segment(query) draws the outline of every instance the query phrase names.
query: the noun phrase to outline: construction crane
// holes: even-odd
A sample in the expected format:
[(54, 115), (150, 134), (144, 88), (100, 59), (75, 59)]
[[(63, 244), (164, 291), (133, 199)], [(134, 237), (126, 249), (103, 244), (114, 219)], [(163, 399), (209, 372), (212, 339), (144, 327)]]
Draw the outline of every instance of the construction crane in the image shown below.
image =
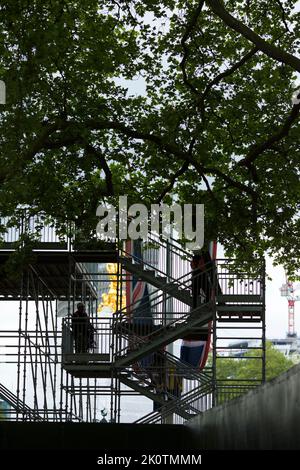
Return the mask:
[(295, 302), (300, 300), (300, 296), (295, 294), (296, 291), (300, 289), (300, 284), (294, 285), (292, 281), (288, 279), (286, 274), (286, 283), (281, 286), (280, 291), (282, 297), (286, 297), (288, 301), (288, 330), (287, 337), (297, 337), (297, 334), (295, 330)]

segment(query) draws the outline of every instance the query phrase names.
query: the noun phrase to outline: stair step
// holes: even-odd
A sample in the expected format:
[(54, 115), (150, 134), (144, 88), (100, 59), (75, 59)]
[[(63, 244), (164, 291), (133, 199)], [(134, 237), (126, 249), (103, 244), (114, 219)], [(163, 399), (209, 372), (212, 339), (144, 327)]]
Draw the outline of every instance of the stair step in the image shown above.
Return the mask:
[(158, 278), (159, 277), (154, 274), (156, 274), (154, 270), (148, 269), (141, 269), (141, 271), (147, 275), (151, 275), (150, 276)]
[(256, 316), (255, 318), (254, 316), (248, 317), (245, 316), (233, 317), (223, 316), (216, 319), (221, 323), (260, 323), (262, 319), (261, 318), (261, 317)]
[[(174, 407), (174, 403), (172, 403), (172, 400), (167, 400), (160, 394), (155, 393), (154, 391), (150, 391), (149, 388), (142, 387), (138, 382), (130, 379), (125, 378), (121, 378), (122, 382), (126, 385), (141, 393), (142, 394), (166, 407)], [(181, 409), (180, 402), (176, 408), (176, 413), (183, 417), (184, 419), (188, 419), (192, 416), (184, 408), (188, 408), (188, 404), (184, 404)], [(176, 397), (174, 397), (174, 401), (177, 401)]]
[(156, 276), (156, 279), (163, 283), (167, 283), (167, 278), (162, 276)]
[(64, 354), (63, 358), (63, 362), (66, 363), (71, 363), (96, 362), (106, 362), (110, 361), (110, 354), (106, 354), (102, 353), (103, 354), (96, 353), (98, 354), (88, 353), (75, 353), (71, 354)]
[(237, 313), (260, 313), (263, 311), (263, 307), (260, 305), (217, 305), (217, 312), (220, 313), (230, 313), (228, 314)]
[(216, 299), (218, 303), (232, 302), (239, 303), (251, 302), (252, 303), (261, 303), (263, 300), (261, 296), (260, 295), (244, 294), (243, 295), (237, 294), (227, 294), (225, 295), (217, 295)]
[(63, 364), (63, 368), (69, 373), (75, 377), (82, 378), (110, 378), (112, 373), (112, 363), (106, 362), (108, 363), (88, 364), (82, 364), (78, 363), (68, 364)]

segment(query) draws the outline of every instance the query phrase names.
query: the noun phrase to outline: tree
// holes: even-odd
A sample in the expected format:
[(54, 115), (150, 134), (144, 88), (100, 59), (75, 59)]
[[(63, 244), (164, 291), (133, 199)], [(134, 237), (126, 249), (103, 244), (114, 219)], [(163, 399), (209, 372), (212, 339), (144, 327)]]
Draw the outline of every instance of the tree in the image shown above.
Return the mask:
[[(231, 380), (261, 380), (262, 372), (262, 364), (261, 359), (226, 359), (220, 360), (217, 372), (217, 379), (222, 380), (230, 379)], [(270, 380), (276, 377), (290, 368), (294, 365), (293, 361), (285, 356), (285, 355), (276, 349), (270, 341), (266, 341), (266, 381)], [(252, 351), (245, 352), (245, 357), (257, 356), (261, 356), (261, 350), (255, 351), (255, 355)]]
[[(84, 2), (57, 0), (20, 0), (16, 2), (3, 1), (0, 6), (1, 16), (0, 74), (7, 86), (7, 104), (1, 113), (0, 214), (13, 214), (17, 207), (26, 205), (36, 212), (43, 211), (63, 224), (67, 217), (90, 233), (96, 229), (96, 206), (106, 198), (113, 202), (118, 195), (128, 194), (130, 201), (147, 203), (160, 202), (205, 203), (206, 240), (217, 239), (225, 246), (228, 255), (258, 259), (267, 251), (294, 273), (300, 260), (299, 181), (299, 103), (292, 105), (291, 98), (296, 89), (295, 78), (300, 69), (300, 60), (296, 55), (299, 45), (299, 14), (294, 11), (296, 0), (268, 0), (144, 1), (88, 0)], [(146, 86), (145, 94), (131, 95), (125, 83), (139, 78)]]

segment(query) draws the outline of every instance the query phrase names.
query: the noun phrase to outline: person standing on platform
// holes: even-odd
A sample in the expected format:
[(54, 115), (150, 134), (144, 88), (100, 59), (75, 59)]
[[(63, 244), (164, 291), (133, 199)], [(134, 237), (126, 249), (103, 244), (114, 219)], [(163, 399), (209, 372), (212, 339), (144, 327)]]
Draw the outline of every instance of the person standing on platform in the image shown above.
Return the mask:
[(87, 353), (89, 349), (93, 346), (93, 339), (94, 329), (90, 322), (90, 319), (88, 315), (85, 310), (85, 305), (82, 303), (77, 303), (77, 310), (73, 313), (72, 318), (72, 327), (73, 337), (75, 345), (75, 353)]

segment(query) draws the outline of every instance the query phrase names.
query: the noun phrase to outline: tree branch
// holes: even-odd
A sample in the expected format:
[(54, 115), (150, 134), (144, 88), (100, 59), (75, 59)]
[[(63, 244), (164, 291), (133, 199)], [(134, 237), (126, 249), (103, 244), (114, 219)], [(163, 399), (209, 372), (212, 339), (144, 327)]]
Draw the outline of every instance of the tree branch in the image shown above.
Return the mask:
[(257, 194), (253, 189), (246, 185), (238, 181), (234, 180), (230, 177), (217, 168), (211, 167), (205, 167), (207, 168), (203, 168), (205, 172), (205, 174), (212, 174), (216, 176), (218, 176), (225, 181), (232, 187), (236, 188), (245, 193), (246, 193), (252, 197), (255, 196), (256, 198)]
[(40, 134), (36, 138), (34, 142), (30, 148), (23, 155), (23, 160), (28, 161), (32, 159), (40, 150), (44, 148), (45, 144), (48, 140), (51, 135), (58, 130), (64, 129), (67, 122), (59, 119), (53, 123), (42, 123), (43, 128)]
[(211, 199), (215, 201), (217, 204), (217, 200), (214, 194), (208, 181), (208, 180), (204, 174), (202, 174), (202, 178), (204, 182), (208, 192), (210, 195)]
[(288, 32), (290, 31), (287, 23), (286, 18), (285, 11), (281, 1), (280, 0), (276, 0), (276, 2), (278, 5), (281, 12), (282, 20), (284, 24), (286, 31)]
[(273, 59), (277, 61), (285, 64), (290, 66), (294, 69), (300, 72), (300, 59), (276, 46), (269, 43), (248, 27), (245, 24), (238, 20), (229, 13), (224, 6), (224, 2), (221, 0), (206, 0), (206, 3), (213, 12), (228, 26), (232, 29), (239, 33), (254, 44), (260, 50)]
[(183, 49), (183, 57), (180, 66), (183, 76), (183, 80), (186, 86), (195, 94), (199, 97), (199, 92), (189, 80), (186, 72), (186, 68), (185, 68), (189, 53), (189, 51), (186, 43), (190, 36), (197, 22), (198, 18), (201, 13), (204, 4), (204, 0), (201, 0), (191, 19), (187, 25), (185, 32), (181, 40), (181, 45)]
[(105, 174), (106, 183), (107, 191), (107, 195), (113, 195), (114, 193), (113, 183), (111, 170), (110, 169), (108, 165), (104, 156), (100, 150), (96, 150), (92, 145), (88, 144), (87, 143), (86, 148), (87, 153), (96, 156), (101, 166), (101, 167)]
[(164, 196), (170, 192), (173, 188), (175, 183), (179, 176), (183, 175), (186, 171), (188, 169), (189, 163), (186, 161), (185, 161), (179, 170), (173, 174), (169, 180), (169, 184), (168, 184), (160, 195), (156, 200), (155, 203), (158, 204), (163, 200)]
[(250, 150), (247, 156), (243, 159), (239, 161), (237, 165), (242, 166), (246, 166), (250, 168), (252, 163), (265, 151), (272, 148), (274, 144), (278, 142), (287, 137), (292, 126), (297, 120), (299, 116), (300, 110), (300, 104), (298, 104), (293, 106), (291, 112), (286, 119), (282, 127), (271, 135), (269, 138), (259, 144), (255, 144)]
[(225, 78), (231, 75), (248, 61), (259, 51), (259, 47), (254, 47), (243, 57), (240, 60), (225, 71), (216, 76), (207, 86), (202, 95), (201, 100), (203, 104), (205, 102), (204, 101), (206, 97), (209, 93), (213, 86), (214, 86), (220, 82)]
[(213, 167), (205, 167), (191, 156), (185, 156), (194, 167), (201, 177), (203, 178), (203, 175), (212, 175), (217, 176), (229, 184), (229, 186), (233, 187), (240, 190), (242, 192), (247, 194), (251, 197), (257, 197), (256, 193), (253, 189), (246, 185), (238, 181), (234, 180), (229, 176), (217, 168)]
[(72, 133), (65, 135), (63, 134), (54, 140), (49, 139), (42, 142), (39, 138), (39, 146), (35, 146), (35, 151), (40, 151), (44, 148), (52, 149), (78, 143), (83, 143), (84, 139), (81, 134), (81, 129), (100, 130), (114, 130), (130, 138), (150, 142), (154, 144), (168, 155), (171, 154), (188, 163), (193, 165), (200, 175), (205, 174), (211, 174), (219, 177), (233, 187), (251, 196), (256, 192), (248, 186), (238, 181), (234, 180), (217, 168), (208, 167), (206, 168), (196, 161), (191, 154), (191, 149), (194, 143), (194, 139), (190, 144), (188, 151), (181, 150), (176, 144), (171, 144), (166, 142), (163, 136), (157, 135), (136, 130), (129, 127), (125, 124), (115, 121), (110, 121), (89, 119), (83, 123), (69, 121), (62, 126), (67, 129)]

